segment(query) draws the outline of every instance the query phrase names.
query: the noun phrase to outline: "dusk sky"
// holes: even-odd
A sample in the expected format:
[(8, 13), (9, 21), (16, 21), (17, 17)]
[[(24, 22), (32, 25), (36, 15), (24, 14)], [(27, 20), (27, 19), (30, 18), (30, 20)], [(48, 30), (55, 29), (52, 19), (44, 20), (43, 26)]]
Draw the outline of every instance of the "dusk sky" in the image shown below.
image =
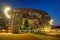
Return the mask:
[(14, 9), (15, 8), (30, 8), (42, 10), (48, 12), (52, 20), (53, 18), (54, 22), (54, 25), (60, 25), (60, 0), (0, 0), (0, 12), (2, 10), (4, 6), (10, 6)]

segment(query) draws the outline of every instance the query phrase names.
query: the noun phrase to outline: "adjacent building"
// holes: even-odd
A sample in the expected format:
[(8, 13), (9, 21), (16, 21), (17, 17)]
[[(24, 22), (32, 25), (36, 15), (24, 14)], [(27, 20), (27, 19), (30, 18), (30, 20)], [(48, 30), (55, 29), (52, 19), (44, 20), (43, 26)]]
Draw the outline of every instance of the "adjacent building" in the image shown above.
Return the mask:
[(2, 29), (6, 30), (7, 29), (4, 18), (2, 13), (0, 11), (0, 31), (4, 30)]

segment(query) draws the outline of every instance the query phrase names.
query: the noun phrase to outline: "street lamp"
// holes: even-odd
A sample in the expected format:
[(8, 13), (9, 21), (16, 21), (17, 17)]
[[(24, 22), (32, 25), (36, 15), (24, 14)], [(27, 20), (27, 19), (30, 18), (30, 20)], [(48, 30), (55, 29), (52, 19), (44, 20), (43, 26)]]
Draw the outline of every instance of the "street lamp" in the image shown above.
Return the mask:
[[(9, 12), (11, 11), (11, 7), (8, 6), (4, 7), (4, 14), (8, 19), (9, 17), (9, 20), (5, 22), (9, 22), (8, 23), (8, 25), (5, 26), (11, 25), (10, 23), (9, 25), (10, 22), (8, 21), (12, 21), (10, 19), (11, 15), (10, 17)], [(9, 32), (9, 30), (6, 31)], [(4, 30), (3, 29), (3, 31), (4, 31)]]
[(53, 19), (51, 19), (50, 22), (51, 25), (53, 25)]
[(11, 18), (10, 17), (8, 13), (11, 9), (10, 7), (5, 7), (4, 12), (7, 18)]

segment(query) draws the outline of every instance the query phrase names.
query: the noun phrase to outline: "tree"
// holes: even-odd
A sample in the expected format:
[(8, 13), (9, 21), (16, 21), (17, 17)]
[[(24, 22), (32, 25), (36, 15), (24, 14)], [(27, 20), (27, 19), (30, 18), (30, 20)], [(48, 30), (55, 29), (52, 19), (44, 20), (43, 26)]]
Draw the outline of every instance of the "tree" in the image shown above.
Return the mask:
[(25, 30), (27, 30), (29, 26), (28, 23), (28, 19), (26, 18), (24, 18), (23, 21), (22, 29)]

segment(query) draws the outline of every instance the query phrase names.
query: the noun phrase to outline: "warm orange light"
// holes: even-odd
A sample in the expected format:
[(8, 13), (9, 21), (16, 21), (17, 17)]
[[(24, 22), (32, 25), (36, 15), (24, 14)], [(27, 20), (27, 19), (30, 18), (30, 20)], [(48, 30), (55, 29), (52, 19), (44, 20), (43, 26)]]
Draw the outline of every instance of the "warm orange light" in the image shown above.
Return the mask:
[(11, 17), (9, 16), (8, 13), (11, 9), (10, 7), (6, 7), (4, 10), (4, 12), (8, 19), (9, 18)]
[(50, 27), (45, 27), (44, 30), (46, 32), (50, 32), (51, 31)]

